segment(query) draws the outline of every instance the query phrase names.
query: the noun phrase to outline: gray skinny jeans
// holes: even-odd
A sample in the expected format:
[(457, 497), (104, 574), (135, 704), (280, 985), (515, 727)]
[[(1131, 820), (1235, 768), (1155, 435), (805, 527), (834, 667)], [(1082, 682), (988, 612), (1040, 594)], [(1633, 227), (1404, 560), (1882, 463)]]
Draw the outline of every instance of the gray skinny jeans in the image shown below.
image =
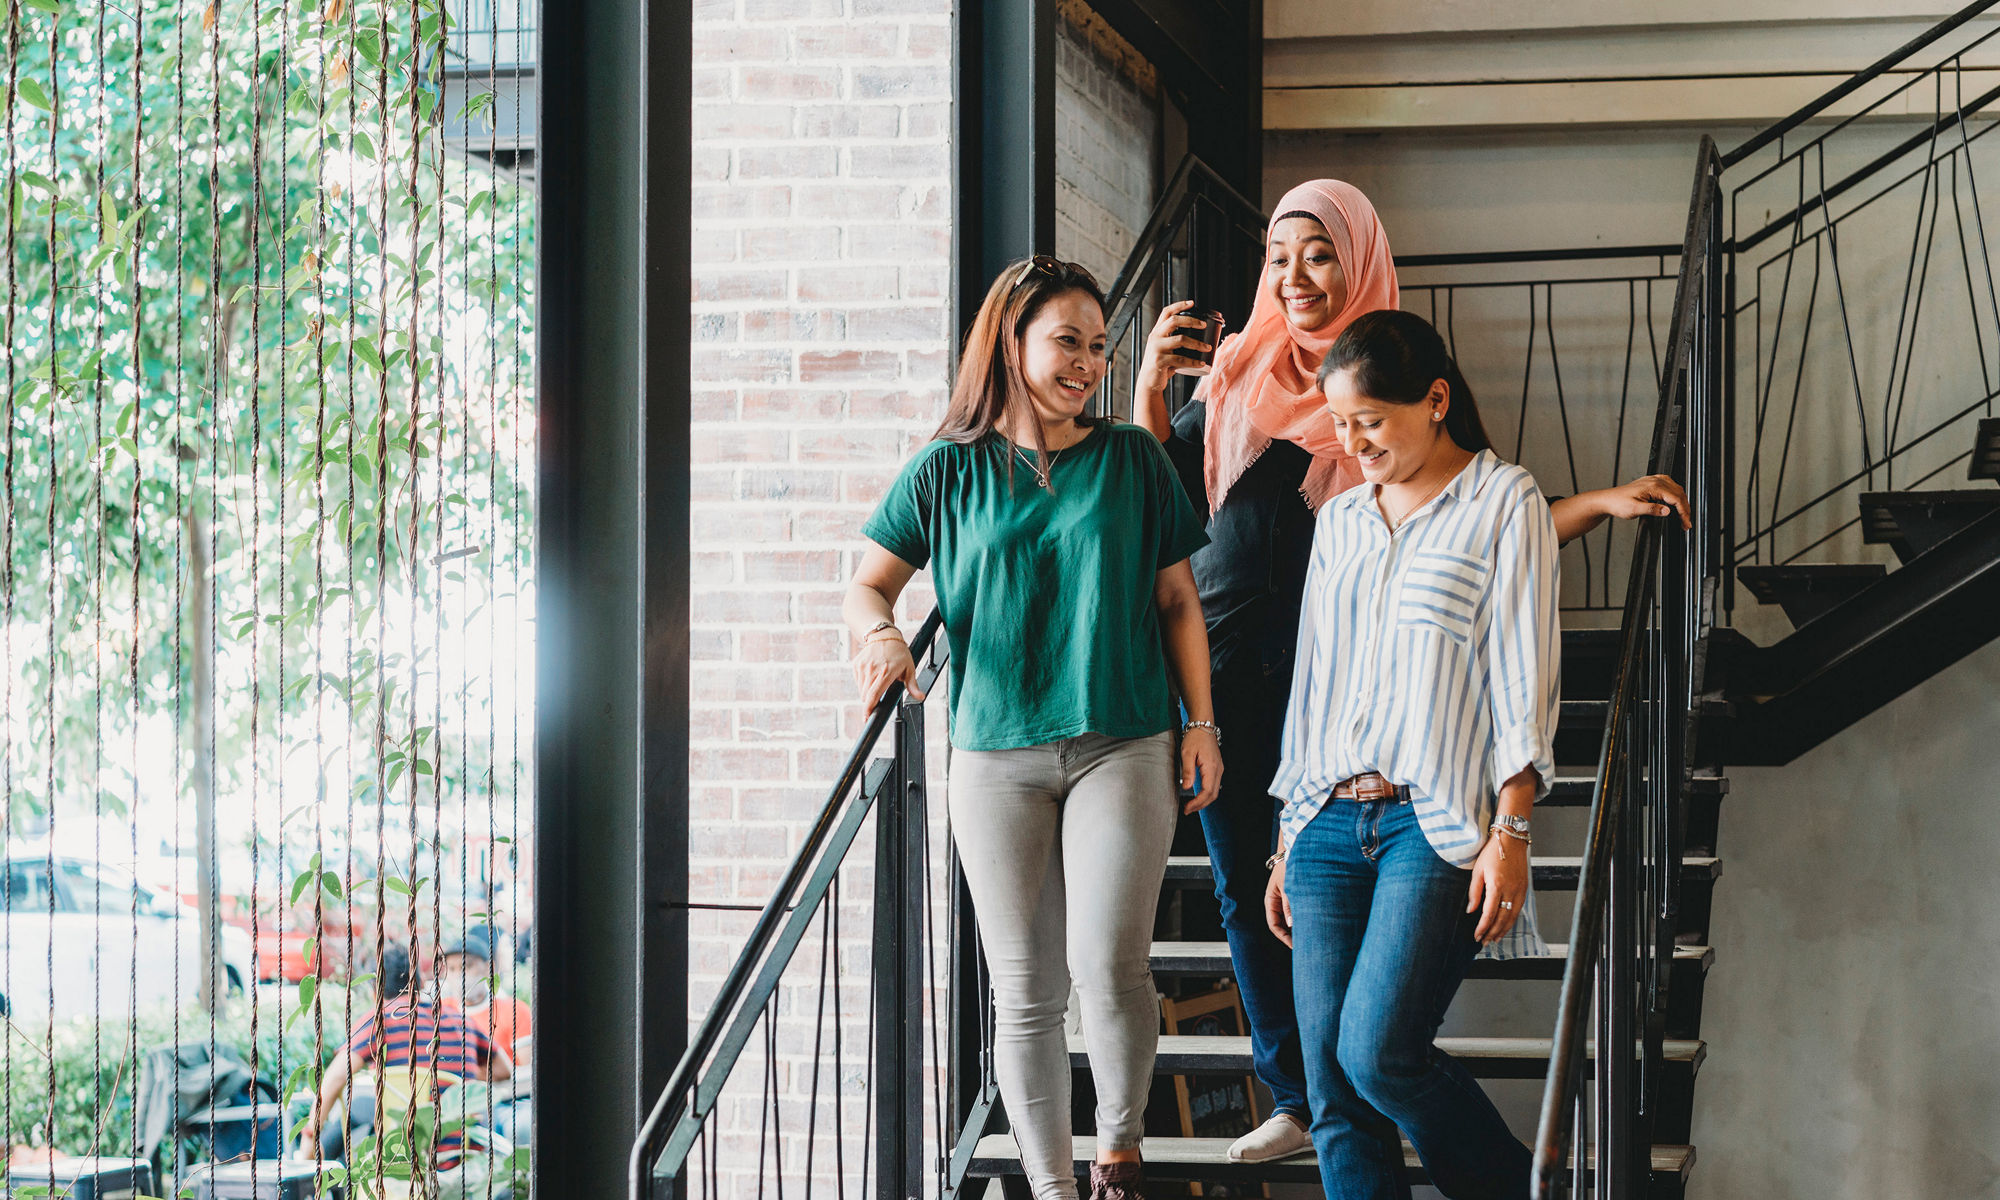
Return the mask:
[(995, 1070), (1027, 1178), (1038, 1200), (1070, 1200), (1077, 1195), (1070, 1121), (1071, 1075), (1063, 1024), (1072, 980), (1078, 995), (1097, 1096), (1096, 1124), (1099, 1147), (1124, 1150), (1140, 1144), (1161, 1019), (1149, 961), (1156, 907), (1178, 813), (1171, 733), (1131, 740), (1086, 734), (1043, 745), (995, 751), (953, 750), (949, 778), (949, 815), (992, 981), (996, 1014)]

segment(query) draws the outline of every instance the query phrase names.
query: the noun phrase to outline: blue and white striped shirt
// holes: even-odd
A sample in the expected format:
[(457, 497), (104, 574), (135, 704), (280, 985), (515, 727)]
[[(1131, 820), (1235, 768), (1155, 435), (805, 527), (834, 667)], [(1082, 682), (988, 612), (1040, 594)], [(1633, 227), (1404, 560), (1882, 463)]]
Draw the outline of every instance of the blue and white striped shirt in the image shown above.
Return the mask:
[[(1410, 788), (1418, 822), (1438, 855), (1460, 868), (1472, 867), (1488, 836), (1500, 785), (1528, 766), (1537, 769), (1545, 795), (1553, 774), (1553, 741), (1559, 710), (1558, 542), (1547, 502), (1527, 470), (1502, 462), (1490, 450), (1481, 452), (1435, 497), (1390, 531), (1375, 502), (1375, 486), (1359, 485), (1327, 502), (1317, 519), (1279, 767), (1270, 790), (1285, 803), (1279, 823), (1288, 846), (1327, 803), (1336, 782), (1371, 771)], [(1519, 922), (1484, 954), (1500, 959), (1549, 952), (1536, 930), (1532, 888)]]

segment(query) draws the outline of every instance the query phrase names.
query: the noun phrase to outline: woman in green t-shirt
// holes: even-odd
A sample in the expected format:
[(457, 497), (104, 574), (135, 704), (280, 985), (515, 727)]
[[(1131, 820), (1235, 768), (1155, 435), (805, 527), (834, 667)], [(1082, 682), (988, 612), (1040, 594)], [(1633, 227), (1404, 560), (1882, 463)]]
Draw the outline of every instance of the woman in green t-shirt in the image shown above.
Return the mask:
[[(1083, 268), (1040, 256), (1005, 271), (989, 291), (970, 332), (943, 425), (902, 471), (863, 530), (871, 541), (843, 605), (856, 647), (853, 666), (864, 702), (872, 708), (894, 681), (913, 685), (916, 666), (891, 614), (912, 574), (928, 565), (950, 649), (950, 819), (994, 985), (996, 1074), (1028, 1177), (1039, 1200), (1074, 1197), (1069, 1058), (1062, 1024), (1072, 982), (1079, 997), (1098, 1100), (1093, 1195), (1109, 1200), (1135, 1198), (1141, 1177), (1139, 1146), (1160, 1021), (1148, 960), (1154, 913), (1179, 808), (1174, 786), (1200, 787), (1187, 812), (1211, 802), (1221, 779), (1220, 735), (1212, 716), (1206, 631), (1188, 557), (1208, 539), (1156, 438), (1141, 429), (1082, 416), (1106, 369), (1104, 295)], [(1175, 772), (1176, 690), (1188, 713)]]

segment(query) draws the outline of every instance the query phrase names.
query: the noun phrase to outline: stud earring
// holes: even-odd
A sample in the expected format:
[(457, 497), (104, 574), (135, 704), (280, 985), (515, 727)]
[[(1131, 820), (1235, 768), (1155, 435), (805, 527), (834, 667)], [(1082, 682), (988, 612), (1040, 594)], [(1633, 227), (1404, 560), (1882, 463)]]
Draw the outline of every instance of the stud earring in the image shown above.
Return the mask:
[(1434, 412), (1432, 420), (1438, 421), (1443, 419), (1443, 413)]

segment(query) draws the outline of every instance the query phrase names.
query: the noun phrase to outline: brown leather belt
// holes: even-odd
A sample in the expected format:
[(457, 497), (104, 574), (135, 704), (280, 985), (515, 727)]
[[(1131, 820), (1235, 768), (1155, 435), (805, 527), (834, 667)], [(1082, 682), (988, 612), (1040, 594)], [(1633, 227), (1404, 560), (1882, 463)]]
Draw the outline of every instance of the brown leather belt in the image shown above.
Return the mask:
[(1393, 800), (1399, 803), (1407, 803), (1410, 799), (1410, 788), (1406, 785), (1391, 784), (1384, 776), (1374, 772), (1369, 772), (1346, 779), (1336, 784), (1332, 792), (1333, 799), (1363, 801)]

